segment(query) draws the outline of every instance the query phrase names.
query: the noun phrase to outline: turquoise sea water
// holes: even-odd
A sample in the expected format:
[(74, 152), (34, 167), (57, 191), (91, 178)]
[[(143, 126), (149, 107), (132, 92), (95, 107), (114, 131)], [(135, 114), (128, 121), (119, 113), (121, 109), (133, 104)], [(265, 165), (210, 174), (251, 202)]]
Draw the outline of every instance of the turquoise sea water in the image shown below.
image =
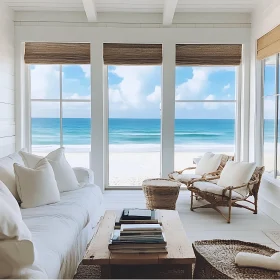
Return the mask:
[[(234, 145), (234, 135), (235, 121), (230, 119), (177, 119), (175, 122), (175, 144), (183, 145), (194, 144), (209, 144)], [(160, 144), (160, 128), (161, 124), (159, 119), (109, 119), (108, 128), (109, 126), (109, 144)], [(59, 145), (60, 141), (60, 122), (58, 118), (32, 118), (32, 145)], [(63, 121), (63, 145), (90, 145), (90, 134), (91, 120), (79, 118), (65, 118)], [(273, 142), (273, 121), (267, 120), (265, 124), (265, 142)]]

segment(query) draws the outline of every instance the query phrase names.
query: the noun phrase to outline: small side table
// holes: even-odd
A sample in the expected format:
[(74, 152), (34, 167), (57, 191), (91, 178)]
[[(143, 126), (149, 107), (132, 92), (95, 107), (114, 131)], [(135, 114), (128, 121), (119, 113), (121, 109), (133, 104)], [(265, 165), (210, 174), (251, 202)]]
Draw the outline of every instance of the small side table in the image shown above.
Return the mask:
[(143, 182), (142, 186), (146, 200), (146, 207), (149, 209), (160, 209), (175, 210), (176, 208), (176, 202), (179, 194), (181, 183), (167, 179), (150, 179), (143, 181)]

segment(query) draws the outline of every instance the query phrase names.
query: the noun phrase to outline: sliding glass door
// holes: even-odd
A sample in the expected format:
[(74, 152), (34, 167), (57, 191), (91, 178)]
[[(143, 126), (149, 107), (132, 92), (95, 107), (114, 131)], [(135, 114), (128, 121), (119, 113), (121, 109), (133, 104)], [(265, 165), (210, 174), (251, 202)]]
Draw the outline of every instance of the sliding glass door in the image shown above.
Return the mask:
[(161, 116), (160, 112), (161, 92), (161, 66), (118, 66), (108, 65), (108, 72), (108, 139), (109, 149), (108, 162), (108, 186), (116, 188), (119, 187), (136, 187), (142, 185), (142, 181), (146, 179), (160, 176), (160, 162)]

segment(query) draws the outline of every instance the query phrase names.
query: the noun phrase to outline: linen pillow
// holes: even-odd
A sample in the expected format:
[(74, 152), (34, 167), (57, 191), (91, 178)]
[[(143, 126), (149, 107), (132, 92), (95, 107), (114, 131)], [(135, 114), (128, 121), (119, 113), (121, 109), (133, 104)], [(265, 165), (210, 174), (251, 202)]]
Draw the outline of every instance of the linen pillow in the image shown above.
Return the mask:
[[(217, 183), (219, 186), (224, 187), (231, 187), (229, 186), (235, 187), (240, 186), (249, 182), (254, 172), (256, 167), (255, 163), (242, 162), (238, 162), (228, 161), (225, 166), (222, 172), (221, 173), (220, 178)], [(235, 189), (234, 191), (242, 195), (242, 196), (246, 196), (248, 193), (248, 187), (244, 187), (239, 189)]]
[[(61, 192), (71, 191), (79, 188), (80, 186), (73, 170), (70, 165), (67, 161), (65, 157), (64, 148), (60, 148), (50, 153), (45, 157), (51, 165), (53, 169), (59, 190)], [(32, 154), (21, 151), (20, 153), (27, 167), (32, 168), (43, 158)]]
[(200, 160), (197, 165), (195, 172), (196, 175), (202, 175), (206, 173), (210, 173), (216, 171), (217, 171), (218, 168), (221, 162), (222, 156), (221, 154), (215, 154), (208, 152), (209, 153), (205, 153), (203, 157)]
[(20, 198), (22, 202), (21, 207), (24, 208), (31, 208), (53, 203), (60, 201), (60, 196), (57, 184), (53, 170), (47, 159), (42, 159), (35, 167), (34, 169), (28, 168), (14, 163), (15, 175), (16, 173), (17, 188)]
[(33, 244), (31, 240), (31, 233), (22, 219), (21, 213), (17, 202), (5, 185), (1, 181), (0, 190), (0, 278), (10, 278), (23, 268), (29, 265), (33, 264), (35, 257), (35, 252)]
[(0, 198), (4, 199), (16, 214), (21, 217), (21, 213), (19, 205), (17, 201), (5, 184), (1, 181), (0, 182)]
[(19, 197), (17, 192), (16, 183), (13, 165), (15, 163), (24, 164), (24, 163), (21, 157), (18, 153), (15, 153), (0, 159), (0, 179), (7, 187), (16, 199), (19, 201)]

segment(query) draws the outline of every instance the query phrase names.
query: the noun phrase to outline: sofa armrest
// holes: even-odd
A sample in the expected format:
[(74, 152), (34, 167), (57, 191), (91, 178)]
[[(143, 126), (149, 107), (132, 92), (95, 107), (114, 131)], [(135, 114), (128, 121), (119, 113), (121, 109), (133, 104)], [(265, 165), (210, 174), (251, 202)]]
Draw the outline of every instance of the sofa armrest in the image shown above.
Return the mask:
[(80, 185), (83, 186), (87, 184), (94, 184), (94, 172), (91, 170), (86, 168), (78, 167), (74, 167), (73, 170)]

